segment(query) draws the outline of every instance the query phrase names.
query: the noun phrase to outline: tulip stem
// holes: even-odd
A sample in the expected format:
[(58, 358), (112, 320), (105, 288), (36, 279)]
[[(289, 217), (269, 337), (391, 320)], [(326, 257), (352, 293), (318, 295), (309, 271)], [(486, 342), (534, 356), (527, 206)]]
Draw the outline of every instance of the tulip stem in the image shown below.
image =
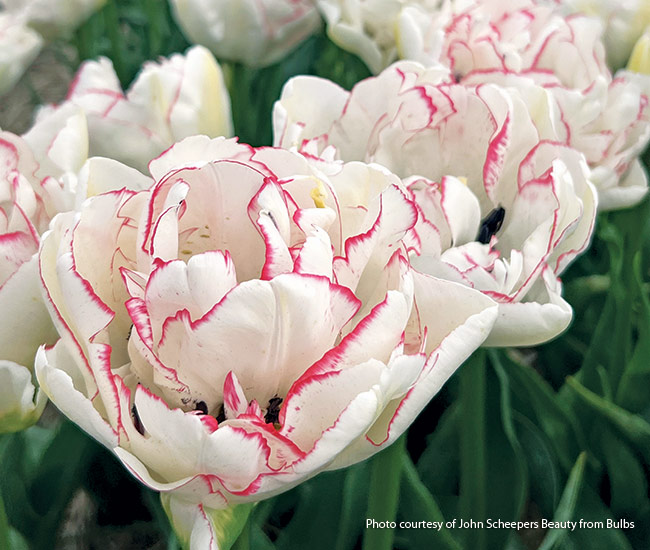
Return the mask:
[[(486, 460), (486, 428), (485, 424), (486, 406), (486, 351), (480, 347), (460, 369), (460, 396), (461, 418), (460, 443), (460, 517), (465, 520), (483, 521), (486, 519), (487, 505), (486, 489), (487, 475), (485, 468)], [(477, 550), (486, 550), (485, 529), (470, 529), (466, 533), (465, 547)]]
[[(406, 451), (406, 437), (403, 436), (394, 443), (375, 457), (371, 465), (371, 473), (367, 514), (365, 519), (379, 522), (394, 522), (397, 514), (403, 460), (403, 456)], [(369, 527), (364, 532), (362, 550), (393, 550), (394, 529), (389, 528)]]
[(0, 493), (0, 548), (10, 548), (9, 525), (7, 517), (3, 499)]

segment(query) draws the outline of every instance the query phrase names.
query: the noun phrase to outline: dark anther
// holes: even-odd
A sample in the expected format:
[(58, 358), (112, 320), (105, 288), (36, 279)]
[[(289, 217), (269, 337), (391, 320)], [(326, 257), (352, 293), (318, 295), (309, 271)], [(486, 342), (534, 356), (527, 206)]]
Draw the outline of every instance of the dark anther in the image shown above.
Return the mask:
[(267, 424), (271, 423), (275, 424), (278, 422), (281, 403), (282, 403), (283, 399), (278, 397), (274, 397), (269, 400), (269, 404), (265, 415), (264, 420)]
[(142, 435), (144, 435), (145, 430), (138, 414), (135, 404), (131, 406), (131, 412), (133, 419), (134, 426), (138, 432)]
[(208, 413), (208, 409), (207, 404), (203, 401), (197, 401), (195, 404), (195, 409), (196, 411), (200, 411), (202, 414), (207, 415)]
[(489, 244), (491, 237), (497, 233), (501, 227), (505, 217), (505, 209), (500, 206), (490, 212), (482, 222), (478, 233), (477, 241), (483, 244)]
[(458, 83), (461, 81), (462, 77), (461, 73), (456, 72), (453, 74), (453, 78), (456, 83)]
[(127, 342), (129, 341), (133, 330), (134, 326), (132, 323), (131, 325), (128, 332), (127, 339), (126, 337)]
[(225, 421), (226, 420), (225, 413), (223, 405), (221, 405), (219, 412), (215, 417), (217, 421), (219, 424)]

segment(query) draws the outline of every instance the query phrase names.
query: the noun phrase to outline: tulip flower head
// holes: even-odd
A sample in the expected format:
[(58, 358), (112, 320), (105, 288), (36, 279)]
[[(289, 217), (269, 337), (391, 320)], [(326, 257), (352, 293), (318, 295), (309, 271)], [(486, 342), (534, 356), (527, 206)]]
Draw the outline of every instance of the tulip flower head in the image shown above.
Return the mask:
[(493, 300), (467, 287), (412, 272), (405, 246), (417, 219), (417, 208), (398, 178), (377, 165), (321, 161), (280, 149), (253, 149), (230, 140), (195, 137), (181, 141), (150, 164), (153, 186), (140, 192), (116, 191), (91, 198), (78, 215), (58, 216), (40, 251), (40, 272), (52, 316), (62, 337), (52, 349), (41, 349), (36, 363), (39, 383), (59, 409), (114, 452), (139, 480), (166, 495), (164, 501), (179, 534), (215, 540), (215, 511), (273, 496), (320, 472), (360, 461), (394, 441), (459, 365), (488, 336), (497, 314)]
[(514, 89), (488, 84), (472, 86), (456, 83), (449, 70), (440, 65), (427, 68), (412, 62), (396, 63), (378, 76), (364, 80), (348, 92), (325, 80), (312, 77), (296, 77), (288, 82), (275, 108), (274, 119), (276, 145), (297, 148), (310, 154), (382, 164), (401, 177), (418, 205), (419, 219), (410, 251), (412, 265), (421, 272), (456, 281), (481, 290), (500, 302), (500, 317), (487, 343), (491, 345), (533, 345), (552, 338), (565, 329), (571, 318), (571, 308), (561, 297), (561, 287), (557, 277), (574, 257), (587, 246), (593, 229), (597, 200), (583, 156), (556, 139), (539, 138), (543, 129), (531, 117), (526, 98)]

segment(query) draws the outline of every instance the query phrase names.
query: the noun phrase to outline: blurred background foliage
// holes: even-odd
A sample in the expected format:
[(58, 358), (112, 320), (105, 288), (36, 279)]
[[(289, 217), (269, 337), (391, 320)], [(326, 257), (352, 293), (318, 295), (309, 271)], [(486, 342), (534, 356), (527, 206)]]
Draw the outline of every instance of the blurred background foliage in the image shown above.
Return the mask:
[[(371, 460), (342, 471), (326, 473), (256, 507), (245, 535), (253, 549), (372, 550), (373, 536), (390, 537), (394, 534), (365, 529), (369, 488), (373, 491), (373, 464), (390, 458), (400, 472), (397, 521), (484, 520), (521, 521), (611, 521), (615, 527), (602, 529), (396, 529), (393, 544), (395, 549), (486, 550), (647, 550), (650, 546), (650, 502), (648, 486), (650, 461), (650, 200), (634, 208), (600, 215), (591, 247), (563, 276), (565, 298), (574, 307), (574, 322), (562, 337), (535, 349), (478, 350), (415, 421), (405, 440)], [(112, 455), (49, 407), (38, 426), (0, 438), (0, 548), (45, 550), (58, 549), (178, 549), (156, 493), (139, 485)], [(39, 103), (62, 100), (68, 81), (81, 61), (103, 55), (111, 58), (122, 83), (127, 88), (144, 61), (186, 50), (189, 45), (173, 21), (166, 0), (121, 0), (109, 2), (69, 39), (53, 43), (23, 79), (13, 96), (3, 98), (0, 120), (3, 129), (21, 132), (31, 125), (30, 113)], [(370, 74), (360, 60), (336, 47), (322, 33), (307, 40), (283, 62), (263, 69), (251, 69), (238, 64), (223, 63), (232, 99), (235, 130), (241, 141), (255, 145), (271, 145), (271, 108), (287, 78), (297, 74), (314, 74), (328, 78), (347, 88)], [(14, 101), (22, 112), (9, 111)]]

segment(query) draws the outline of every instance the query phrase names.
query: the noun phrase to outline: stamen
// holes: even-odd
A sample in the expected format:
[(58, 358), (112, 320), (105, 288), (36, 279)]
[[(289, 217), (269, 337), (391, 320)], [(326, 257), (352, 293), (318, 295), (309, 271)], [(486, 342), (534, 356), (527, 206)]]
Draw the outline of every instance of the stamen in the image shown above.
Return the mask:
[(477, 239), (477, 241), (483, 244), (489, 244), (492, 237), (494, 235), (498, 232), (501, 227), (505, 217), (505, 209), (500, 206), (490, 212), (482, 222)]

